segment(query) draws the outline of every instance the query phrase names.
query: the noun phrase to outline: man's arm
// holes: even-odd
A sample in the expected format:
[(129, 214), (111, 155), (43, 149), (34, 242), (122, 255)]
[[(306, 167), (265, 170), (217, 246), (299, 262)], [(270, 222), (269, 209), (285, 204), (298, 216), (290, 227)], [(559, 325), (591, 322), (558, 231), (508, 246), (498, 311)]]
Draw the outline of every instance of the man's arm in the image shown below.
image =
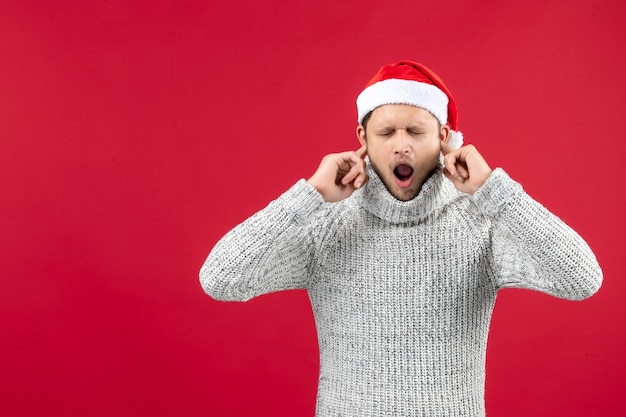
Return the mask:
[(324, 202), (336, 202), (347, 198), (367, 181), (363, 157), (367, 150), (363, 147), (358, 150), (326, 155), (309, 181), (301, 180), (285, 193), (262, 210), (226, 234), (214, 247), (200, 271), (200, 281), (207, 294), (218, 300), (244, 301), (261, 294), (288, 289), (305, 288), (310, 277), (309, 270), (315, 248), (315, 234), (319, 233), (321, 217), (320, 212)]
[(491, 246), (496, 286), (503, 288), (510, 287), (538, 290), (563, 299), (578, 300), (589, 297), (600, 288), (602, 280), (602, 271), (593, 253), (585, 241), (570, 227), (523, 191), (521, 186), (500, 169), (496, 169), (483, 186), (474, 195), (474, 200), (479, 208), (493, 222)]
[(226, 234), (213, 248), (200, 271), (200, 281), (205, 292), (215, 299), (226, 301), (245, 301), (256, 296), (271, 292), (305, 287), (308, 279), (308, 267), (314, 246), (310, 228), (315, 211), (321, 207), (323, 201), (319, 193), (309, 184), (302, 179), (277, 199)]
[(458, 190), (471, 195), (481, 212), (491, 219), (493, 225), (491, 247), (492, 263), (496, 287), (514, 287), (538, 290), (561, 298), (577, 300), (589, 297), (599, 289), (602, 281), (602, 272), (592, 251), (583, 239), (572, 229), (523, 191), (522, 187), (500, 169), (492, 171), (474, 146), (469, 145), (456, 150), (443, 143), (445, 174)]

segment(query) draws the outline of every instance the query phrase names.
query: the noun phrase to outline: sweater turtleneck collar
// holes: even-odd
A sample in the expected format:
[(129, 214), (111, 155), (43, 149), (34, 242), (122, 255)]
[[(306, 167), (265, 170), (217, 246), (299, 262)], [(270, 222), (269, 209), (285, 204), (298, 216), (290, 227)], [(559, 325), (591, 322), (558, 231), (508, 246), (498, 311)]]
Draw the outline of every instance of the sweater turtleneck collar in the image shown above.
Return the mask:
[(410, 201), (401, 201), (395, 198), (387, 189), (383, 182), (373, 169), (368, 160), (367, 173), (370, 179), (363, 188), (360, 200), (360, 204), (365, 210), (382, 219), (395, 224), (414, 222), (419, 222), (434, 211), (443, 206), (456, 197), (458, 193), (452, 184), (443, 176), (443, 169), (440, 164), (423, 185), (418, 195)]

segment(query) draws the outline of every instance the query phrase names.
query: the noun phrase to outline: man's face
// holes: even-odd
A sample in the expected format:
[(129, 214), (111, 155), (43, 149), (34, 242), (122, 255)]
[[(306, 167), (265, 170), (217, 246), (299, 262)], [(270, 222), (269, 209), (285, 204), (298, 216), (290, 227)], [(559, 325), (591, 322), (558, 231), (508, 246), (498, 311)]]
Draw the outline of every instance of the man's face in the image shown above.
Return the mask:
[(361, 143), (367, 145), (367, 151), (371, 165), (383, 182), (390, 193), (399, 200), (404, 201), (410, 200), (417, 196), (423, 184), (429, 177), (439, 161), (441, 141), (447, 140), (449, 130), (448, 126), (441, 126), (435, 117), (428, 111), (411, 105), (395, 104), (379, 106), (372, 112), (367, 125), (367, 132), (363, 126), (357, 127), (357, 135)]

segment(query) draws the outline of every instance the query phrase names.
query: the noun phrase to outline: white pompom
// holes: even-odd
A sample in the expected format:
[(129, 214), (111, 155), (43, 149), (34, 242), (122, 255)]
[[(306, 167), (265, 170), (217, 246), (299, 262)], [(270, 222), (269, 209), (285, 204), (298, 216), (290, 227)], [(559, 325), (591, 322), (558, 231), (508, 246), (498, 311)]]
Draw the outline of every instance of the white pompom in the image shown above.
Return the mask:
[(459, 149), (463, 144), (463, 136), (462, 132), (450, 130), (448, 137), (448, 139), (446, 143), (455, 149)]

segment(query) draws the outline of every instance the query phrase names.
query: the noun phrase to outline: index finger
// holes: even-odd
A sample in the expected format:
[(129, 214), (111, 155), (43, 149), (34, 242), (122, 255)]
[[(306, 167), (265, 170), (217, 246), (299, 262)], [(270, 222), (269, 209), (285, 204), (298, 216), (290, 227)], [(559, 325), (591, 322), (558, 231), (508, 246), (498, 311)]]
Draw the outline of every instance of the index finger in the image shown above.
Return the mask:
[(455, 151), (455, 149), (451, 146), (448, 144), (442, 141), (441, 142), (441, 151), (442, 151), (444, 155), (446, 155), (451, 152)]
[(363, 146), (354, 152), (361, 158), (363, 158), (367, 153), (367, 146), (364, 144), (365, 145), (361, 145)]

